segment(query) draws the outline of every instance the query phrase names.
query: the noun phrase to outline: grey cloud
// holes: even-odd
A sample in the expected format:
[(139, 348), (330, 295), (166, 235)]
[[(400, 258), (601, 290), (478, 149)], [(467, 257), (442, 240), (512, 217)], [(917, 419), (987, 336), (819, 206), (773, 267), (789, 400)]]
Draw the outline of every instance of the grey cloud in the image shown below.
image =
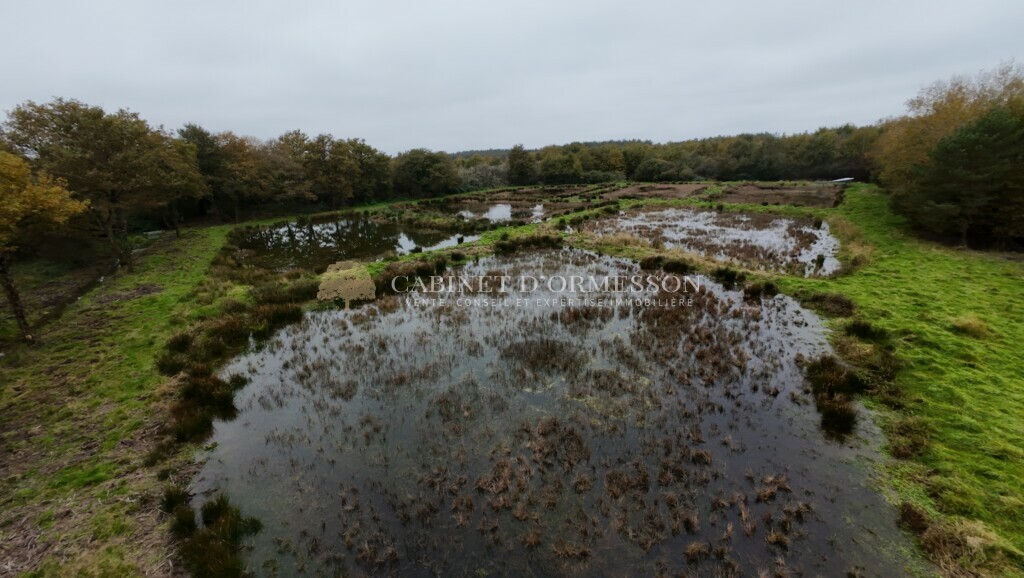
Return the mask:
[(863, 2), (783, 1), (773, 2), (611, 1), (515, 2), (394, 1), (364, 2), (311, 0), (304, 2), (9, 2), (4, 11), (9, 24), (0, 42), (5, 57), (0, 105), (5, 110), (29, 99), (44, 101), (58, 95), (112, 108), (129, 107), (153, 123), (175, 128), (186, 122), (267, 138), (293, 128), (362, 139), (391, 153), (419, 146), (447, 150), (506, 147), (518, 142), (534, 147), (577, 140), (640, 138), (661, 141), (744, 132), (794, 132), (847, 122), (868, 123), (903, 111), (903, 103), (925, 85), (955, 74), (970, 74), (1022, 55), (1024, 40), (1015, 26), (1024, 21), (1024, 4), (1014, 0)]

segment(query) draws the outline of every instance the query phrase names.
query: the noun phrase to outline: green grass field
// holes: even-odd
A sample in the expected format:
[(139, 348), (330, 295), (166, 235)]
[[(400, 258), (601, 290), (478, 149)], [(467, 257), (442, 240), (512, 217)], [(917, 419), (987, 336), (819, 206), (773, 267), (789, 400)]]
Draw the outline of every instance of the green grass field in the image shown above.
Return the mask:
[(67, 308), (62, 317), (39, 331), (39, 346), (9, 348), (0, 366), (0, 413), (3, 417), (0, 476), (0, 559), (19, 568), (36, 568), (31, 575), (104, 576), (138, 575), (168, 568), (169, 540), (153, 505), (162, 490), (155, 471), (142, 465), (152, 443), (152, 432), (166, 419), (167, 399), (174, 395), (168, 379), (158, 374), (153, 362), (169, 335), (194, 315), (189, 293), (203, 280), (211, 259), (223, 243), (228, 227), (188, 230), (182, 239), (169, 238), (155, 245), (142, 257), (136, 274), (114, 276)]
[(1024, 348), (1024, 264), (1019, 256), (963, 250), (918, 240), (905, 232), (903, 221), (888, 209), (888, 198), (869, 186), (853, 188), (836, 212), (856, 227), (871, 250), (869, 263), (846, 275), (824, 280), (784, 278), (779, 283), (786, 292), (805, 290), (839, 292), (856, 302), (859, 316), (895, 336), (896, 355), (904, 367), (895, 380), (904, 406), (895, 410), (882, 403), (874, 403), (893, 444), (901, 442), (900, 436), (920, 434), (927, 440), (920, 454), (911, 461), (894, 461), (886, 473), (900, 499), (920, 505), (965, 539), (952, 547), (954, 556), (966, 567), (1007, 575), (1024, 575)]

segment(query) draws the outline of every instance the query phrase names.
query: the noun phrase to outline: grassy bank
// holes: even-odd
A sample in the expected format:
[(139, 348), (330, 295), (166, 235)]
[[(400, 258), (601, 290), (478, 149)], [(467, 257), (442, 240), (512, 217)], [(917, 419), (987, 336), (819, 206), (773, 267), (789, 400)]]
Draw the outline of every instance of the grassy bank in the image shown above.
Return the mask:
[[(888, 332), (903, 368), (895, 378), (897, 397), (883, 396), (874, 400), (888, 435), (890, 452), (900, 457), (887, 467), (899, 501), (916, 506), (928, 516), (932, 530), (921, 537), (933, 559), (954, 571), (956, 566), (988, 574), (1024, 575), (1024, 412), (1024, 353), (1019, 347), (1024, 338), (1024, 266), (1019, 256), (961, 250), (918, 240), (906, 233), (902, 220), (888, 209), (888, 198), (869, 187), (856, 187), (835, 212), (856, 227), (871, 251), (866, 263), (853, 273), (832, 279), (780, 278), (779, 285), (788, 293), (813, 291), (845, 294), (857, 304), (857, 316)], [(834, 321), (837, 328), (848, 322)]]
[(153, 361), (169, 335), (197, 314), (189, 293), (204, 279), (211, 260), (224, 241), (228, 226), (186, 231), (180, 240), (169, 236), (154, 244), (143, 257), (135, 274), (114, 276), (67, 308), (62, 317), (40, 329), (41, 343), (34, 347), (18, 346), (7, 350), (0, 366), (0, 411), (2, 418), (0, 484), (0, 574), (15, 575), (31, 570), (33, 575), (166, 575), (171, 573), (170, 547), (154, 502), (159, 499), (161, 484), (151, 469), (142, 466), (174, 393), (168, 379), (158, 374)]

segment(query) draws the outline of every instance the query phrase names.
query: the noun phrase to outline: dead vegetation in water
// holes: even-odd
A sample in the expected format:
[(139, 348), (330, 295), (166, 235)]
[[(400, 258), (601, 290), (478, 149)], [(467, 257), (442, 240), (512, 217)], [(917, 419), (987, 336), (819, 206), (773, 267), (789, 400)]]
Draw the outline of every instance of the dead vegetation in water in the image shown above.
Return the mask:
[(627, 251), (676, 249), (699, 255), (703, 259), (723, 265), (736, 266), (752, 270), (771, 270), (806, 276), (821, 276), (833, 274), (839, 267), (837, 256), (839, 244), (820, 220), (776, 215), (764, 212), (738, 212), (718, 210), (703, 210), (692, 207), (683, 208), (640, 207), (613, 218), (603, 218), (583, 224), (583, 233), (599, 246), (614, 246)]
[(524, 249), (544, 249), (559, 248), (562, 246), (563, 240), (561, 236), (548, 234), (533, 234), (533, 235), (514, 237), (505, 237), (500, 239), (494, 243), (494, 250), (497, 255), (509, 255)]
[(521, 369), (527, 375), (535, 379), (541, 376), (563, 374), (582, 366), (587, 360), (586, 354), (578, 348), (567, 341), (548, 338), (536, 338), (513, 343), (503, 347), (500, 353), (501, 357), (513, 366)]
[[(781, 353), (786, 331), (800, 330), (771, 311), (785, 311), (783, 299), (750, 301), (705, 290), (694, 294), (693, 307), (562, 308), (556, 311), (415, 310), (393, 298), (362, 310), (314, 314), (270, 346), (280, 363), (263, 386), (266, 398), (301, 399), (301, 419), (326, 433), (302, 437), (283, 424), (265, 437), (295, 462), (281, 464), (288, 476), (309, 481), (302, 490), (309, 534), (296, 544), (312, 545), (320, 521), (333, 525), (347, 548), (341, 558), (366, 572), (393, 572), (387, 548), (395, 548), (409, 564), (432, 564), (443, 571), (487, 566), (485, 561), (459, 552), (502, 552), (509, 572), (545, 568), (566, 572), (601, 572), (616, 564), (645, 569), (667, 552), (676, 552), (667, 567), (673, 571), (688, 568), (688, 544), (704, 544), (694, 555), (693, 570), (728, 569), (732, 576), (754, 571), (747, 559), (769, 564), (776, 556), (800, 556), (804, 525), (818, 524), (794, 498), (804, 488), (765, 462), (757, 438), (789, 435), (781, 421), (767, 430), (757, 422), (771, 403), (789, 403), (776, 393), (799, 374), (791, 353)], [(530, 272), (543, 275), (585, 257), (563, 251)], [(335, 459), (346, 468), (346, 487), (319, 487), (318, 471), (331, 480)], [(735, 460), (750, 460), (755, 471), (748, 482), (734, 477)], [(327, 555), (320, 550), (303, 559), (326, 565)], [(323, 488), (330, 492), (321, 504), (314, 499)], [(474, 271), (487, 272), (495, 267), (482, 262)], [(398, 325), (404, 329), (399, 339), (389, 332)], [(618, 550), (614, 560), (606, 555), (610, 544)], [(292, 446), (316, 456), (306, 460)], [(513, 263), (502, 271), (520, 272)]]
[(188, 571), (198, 576), (239, 577), (246, 576), (245, 567), (239, 551), (243, 539), (260, 531), (262, 526), (258, 520), (243, 516), (237, 507), (231, 504), (225, 496), (220, 495), (204, 503), (200, 510), (200, 524), (196, 520), (196, 514), (190, 505), (188, 493), (176, 486), (169, 486), (161, 502), (161, 510), (171, 516), (171, 532), (179, 543), (183, 565)]

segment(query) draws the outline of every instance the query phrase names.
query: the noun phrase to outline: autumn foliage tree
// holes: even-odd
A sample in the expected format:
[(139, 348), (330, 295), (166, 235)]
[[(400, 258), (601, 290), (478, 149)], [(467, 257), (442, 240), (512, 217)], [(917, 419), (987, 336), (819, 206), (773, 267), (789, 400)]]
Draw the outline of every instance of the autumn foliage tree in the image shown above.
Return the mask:
[(143, 211), (166, 211), (182, 198), (206, 195), (206, 188), (196, 167), (195, 150), (191, 145), (149, 125), (136, 114), (125, 110), (107, 114), (103, 109), (73, 100), (57, 99), (50, 103), (38, 104), (30, 101), (13, 109), (3, 128), (3, 139), (16, 151), (29, 158), (35, 167), (65, 181), (77, 197), (89, 201), (87, 212), (93, 225), (106, 236), (115, 254), (130, 273), (133, 267), (132, 249), (129, 239), (129, 218)]
[(939, 141), (929, 154), (929, 162), (916, 165), (912, 183), (896, 198), (898, 207), (924, 229), (936, 234), (958, 238), (965, 247), (970, 240), (1001, 242), (1024, 239), (1024, 109), (1015, 110), (1005, 106), (997, 106)]
[(1019, 242), (1024, 238), (1019, 229), (1006, 223), (1024, 221), (1020, 188), (1024, 169), (1020, 129), (1024, 106), (1024, 71), (1019, 66), (1008, 64), (973, 77), (958, 77), (928, 87), (908, 103), (909, 114), (886, 122), (875, 149), (874, 156), (881, 182), (891, 190), (894, 208), (909, 218), (912, 224), (929, 233), (957, 238), (965, 245), (972, 241), (982, 244), (1003, 244)]
[(87, 203), (73, 199), (64, 182), (50, 177), (41, 171), (33, 174), (28, 163), (19, 156), (0, 151), (0, 281), (23, 338), (28, 341), (33, 341), (25, 310), (10, 271), (11, 260), (17, 248), (19, 236), (29, 227), (64, 224), (70, 218), (86, 209)]

